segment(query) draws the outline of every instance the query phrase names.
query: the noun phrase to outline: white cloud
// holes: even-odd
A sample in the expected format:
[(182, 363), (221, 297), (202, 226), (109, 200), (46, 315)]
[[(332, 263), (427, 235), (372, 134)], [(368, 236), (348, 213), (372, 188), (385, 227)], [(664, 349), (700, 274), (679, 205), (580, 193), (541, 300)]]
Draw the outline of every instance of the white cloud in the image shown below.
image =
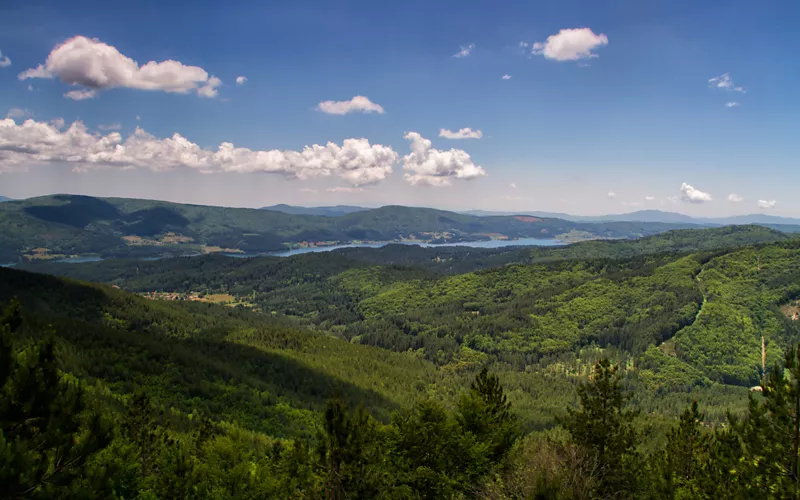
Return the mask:
[(514, 189), (518, 188), (516, 187), (518, 186), (514, 183), (510, 183), (509, 186), (509, 188)]
[(730, 108), (734, 107), (738, 107), (740, 105), (738, 102), (734, 101), (731, 101), (726, 103), (726, 107)]
[(203, 68), (185, 65), (178, 61), (170, 60), (159, 62), (151, 61), (141, 66), (134, 60), (122, 54), (114, 47), (95, 39), (90, 39), (80, 35), (67, 40), (53, 49), (48, 56), (46, 62), (19, 74), (19, 80), (34, 78), (58, 78), (66, 84), (81, 86), (94, 91), (112, 88), (130, 88), (144, 90), (155, 90), (176, 93), (187, 93), (194, 90), (202, 97), (212, 97), (216, 95), (216, 89), (221, 83), (219, 79), (208, 74)]
[(122, 126), (120, 123), (116, 122), (115, 123), (107, 124), (108, 125), (103, 124), (99, 125), (98, 129), (105, 131), (117, 131), (121, 130)]
[(479, 139), (483, 137), (482, 131), (478, 130), (473, 130), (467, 127), (454, 132), (448, 129), (440, 129), (439, 136), (444, 138), (457, 140), (462, 139)]
[(308, 188), (304, 187), (299, 189), (300, 192), (311, 193), (316, 193), (318, 190), (314, 188)]
[(472, 51), (475, 47), (475, 43), (471, 43), (466, 46), (461, 46), (460, 51), (456, 53), (453, 57), (460, 58), (466, 57), (470, 55)]
[(364, 96), (356, 95), (351, 100), (341, 101), (324, 101), (319, 103), (316, 109), (327, 114), (344, 115), (353, 112), (359, 112), (370, 113), (375, 112), (379, 114), (384, 114), (384, 108), (378, 104), (374, 103), (368, 98)]
[(4, 68), (9, 66), (11, 65), (11, 61), (7, 56), (3, 56), (2, 51), (0, 51), (0, 68)]
[(26, 109), (17, 108), (13, 107), (8, 110), (7, 117), (10, 118), (21, 118), (26, 117), (31, 115), (30, 111)]
[(757, 205), (759, 209), (770, 209), (774, 208), (777, 204), (777, 200), (757, 200)]
[(364, 189), (359, 187), (332, 187), (325, 190), (328, 192), (336, 192), (349, 193), (360, 192), (364, 191)]
[(502, 77), (503, 80), (509, 80), (513, 77), (512, 76), (508, 74), (504, 74)]
[(27, 87), (27, 90), (32, 92), (33, 91), (35, 90), (33, 86), (30, 83)]
[(578, 28), (574, 29), (562, 29), (557, 34), (548, 36), (546, 42), (537, 42), (533, 44), (533, 54), (542, 55), (547, 59), (559, 61), (574, 61), (589, 58), (598, 57), (592, 50), (608, 44), (608, 37), (604, 34), (596, 34), (589, 28)]
[(607, 194), (608, 199), (609, 198), (615, 198), (617, 196), (615, 192), (611, 191)]
[(738, 203), (744, 201), (744, 198), (738, 194), (734, 193), (732, 193), (728, 195), (727, 199), (729, 202)]
[(64, 97), (74, 100), (79, 101), (95, 98), (97, 94), (96, 90), (83, 89), (79, 90), (75, 90), (69, 91), (64, 94)]
[(243, 76), (238, 76), (235, 81), (237, 85), (243, 85), (248, 80), (247, 77)]
[(713, 200), (712, 195), (708, 193), (695, 188), (687, 183), (682, 183), (681, 188), (681, 199), (685, 202), (699, 204), (712, 201)]
[(708, 81), (709, 87), (738, 92), (742, 93), (746, 93), (746, 91), (743, 87), (735, 85), (729, 73), (724, 73), (724, 74), (711, 78)]
[(433, 148), (430, 140), (426, 139), (416, 132), (409, 132), (403, 137), (411, 142), (411, 153), (403, 157), (404, 169), (409, 172), (404, 175), (405, 180), (412, 185), (447, 186), (451, 184), (453, 179), (468, 180), (487, 175), (482, 167), (475, 165), (469, 155), (463, 150), (452, 149), (448, 151), (441, 151)]
[(136, 120), (138, 121), (142, 120), (141, 119), (139, 115), (136, 115)]
[(50, 124), (59, 129), (63, 128), (65, 124), (65, 120), (64, 119), (59, 117), (54, 119), (50, 121)]
[(651, 202), (649, 201), (655, 201), (655, 197), (651, 196), (645, 196), (645, 201)]
[(198, 96), (208, 98), (215, 98), (218, 94), (218, 87), (223, 83), (220, 79), (214, 76), (210, 76), (204, 85), (197, 89)]
[(306, 146), (302, 151), (258, 150), (239, 148), (228, 142), (221, 143), (216, 150), (203, 148), (177, 133), (162, 140), (137, 127), (134, 133), (125, 140), (118, 131), (103, 135), (90, 133), (82, 122), (76, 121), (64, 131), (53, 125), (29, 119), (19, 125), (12, 119), (0, 120), (0, 171), (35, 164), (59, 163), (72, 165), (80, 170), (105, 167), (140, 168), (163, 171), (179, 168), (189, 168), (205, 173), (226, 172), (249, 173), (274, 173), (297, 179), (334, 176), (341, 178), (353, 185), (365, 185), (380, 182), (392, 173), (392, 165), (398, 161), (398, 155), (390, 146), (370, 145), (368, 139), (345, 139), (341, 145), (329, 142), (325, 145)]

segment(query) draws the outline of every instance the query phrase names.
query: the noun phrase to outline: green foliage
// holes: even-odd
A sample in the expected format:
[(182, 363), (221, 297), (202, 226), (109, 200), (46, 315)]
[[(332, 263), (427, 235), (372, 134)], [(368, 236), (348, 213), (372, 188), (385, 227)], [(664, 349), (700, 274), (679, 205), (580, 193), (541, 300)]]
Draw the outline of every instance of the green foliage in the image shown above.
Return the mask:
[(624, 408), (628, 397), (622, 389), (618, 369), (604, 358), (596, 364), (590, 380), (579, 387), (580, 409), (568, 408), (568, 414), (562, 423), (575, 443), (584, 448), (586, 452), (597, 464), (597, 481), (596, 492), (602, 497), (613, 495), (633, 496), (637, 479), (638, 457), (635, 448), (639, 437), (633, 423), (637, 415), (637, 411)]
[(517, 420), (511, 412), (511, 406), (497, 376), (488, 374), (488, 370), (484, 367), (471, 385), (470, 390), (463, 395), (458, 403), (459, 415), (459, 421), (462, 428), (476, 437), (479, 441), (488, 444), (488, 449), (492, 459), (496, 462), (501, 462), (509, 451), (518, 437), (519, 432)]
[[(68, 379), (58, 370), (54, 340), (43, 341), (17, 352), (13, 337), (23, 324), (18, 304), (13, 302), (0, 319), (0, 458), (0, 498), (51, 498), (58, 492), (61, 497), (67, 490), (77, 495), (85, 464), (109, 443), (110, 435), (105, 423), (100, 416), (87, 410), (82, 389), (75, 381)], [(103, 482), (101, 477), (93, 477), (92, 481)]]

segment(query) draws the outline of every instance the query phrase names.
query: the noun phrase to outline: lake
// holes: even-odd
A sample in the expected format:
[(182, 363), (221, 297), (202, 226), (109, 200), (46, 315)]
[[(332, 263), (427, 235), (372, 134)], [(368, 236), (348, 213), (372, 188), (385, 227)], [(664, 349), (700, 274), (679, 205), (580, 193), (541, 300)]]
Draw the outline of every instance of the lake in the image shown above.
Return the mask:
[[(457, 246), (462, 246), (476, 248), (499, 248), (513, 246), (552, 246), (567, 245), (563, 241), (552, 239), (521, 238), (514, 240), (495, 240), (451, 243), (435, 244), (420, 242), (383, 242), (352, 244), (335, 245), (319, 247), (302, 248), (298, 248), (281, 252), (272, 253), (268, 255), (284, 257), (307, 253), (332, 251), (343, 248), (379, 248), (391, 244), (395, 244), (416, 245), (427, 248), (431, 248)], [(251, 255), (244, 255), (240, 254), (239, 257), (246, 257)], [(231, 253), (230, 256), (237, 256)]]
[[(569, 244), (560, 240), (552, 239), (521, 238), (514, 240), (496, 240), (465, 242), (435, 244), (420, 242), (399, 242), (395, 241), (367, 243), (346, 244), (317, 247), (301, 248), (272, 253), (253, 254), (237, 253), (224, 254), (231, 257), (244, 258), (262, 256), (270, 256), (287, 257), (306, 253), (325, 252), (346, 248), (380, 248), (390, 244), (417, 245), (421, 247), (430, 248), (458, 246), (477, 248), (498, 248), (514, 246), (545, 246), (549, 247)], [(92, 256), (63, 259), (52, 261), (71, 264), (97, 262), (105, 259), (101, 257)], [(144, 261), (158, 260), (164, 257), (148, 257), (140, 259)], [(14, 267), (17, 263), (0, 264), (0, 267)]]

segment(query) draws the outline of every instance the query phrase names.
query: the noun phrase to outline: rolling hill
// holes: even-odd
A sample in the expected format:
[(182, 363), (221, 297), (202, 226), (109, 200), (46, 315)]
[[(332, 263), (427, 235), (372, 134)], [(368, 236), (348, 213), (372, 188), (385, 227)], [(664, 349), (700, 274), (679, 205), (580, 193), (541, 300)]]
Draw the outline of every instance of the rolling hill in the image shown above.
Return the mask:
[(309, 207), (295, 206), (284, 204), (279, 204), (261, 208), (263, 210), (268, 210), (281, 212), (289, 214), (300, 215), (314, 215), (332, 217), (338, 217), (360, 211), (370, 210), (369, 208), (343, 205), (331, 206)]
[(107, 257), (150, 257), (214, 252), (263, 253), (284, 250), (293, 246), (345, 243), (356, 241), (422, 241), (432, 243), (475, 241), (493, 238), (562, 238), (570, 241), (597, 238), (636, 238), (676, 229), (697, 227), (691, 224), (676, 224), (629, 222), (580, 223), (556, 219), (522, 216), (480, 217), (433, 209), (391, 206), (355, 212), (337, 217), (289, 214), (268, 210), (214, 207), (135, 199), (101, 198), (71, 195), (55, 195), (3, 203), (0, 207), (0, 262), (16, 261), (20, 259), (48, 259), (92, 255)]

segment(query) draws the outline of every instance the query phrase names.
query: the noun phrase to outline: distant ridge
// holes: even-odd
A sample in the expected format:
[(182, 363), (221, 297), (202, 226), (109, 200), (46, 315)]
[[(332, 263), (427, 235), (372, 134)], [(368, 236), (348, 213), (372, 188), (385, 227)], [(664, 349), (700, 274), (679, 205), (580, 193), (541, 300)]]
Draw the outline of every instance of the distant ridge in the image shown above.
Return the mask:
[(0, 196), (0, 202), (13, 201), (13, 200), (14, 199), (3, 196)]
[(352, 213), (370, 210), (369, 208), (343, 205), (330, 206), (310, 207), (294, 206), (286, 204), (271, 205), (273, 206), (262, 207), (261, 210), (267, 210), (276, 211), (288, 214), (297, 215), (311, 215), (333, 217), (340, 217)]
[(621, 214), (614, 214), (595, 216), (578, 216), (569, 214), (538, 211), (525, 211), (509, 212), (472, 210), (461, 213), (478, 216), (527, 215), (541, 217), (548, 217), (577, 222), (650, 222), (673, 223), (686, 223), (704, 225), (735, 225), (758, 224), (781, 225), (800, 225), (800, 218), (783, 217), (764, 214), (754, 214), (716, 218), (707, 218), (693, 217), (679, 213), (656, 210), (644, 210)]

